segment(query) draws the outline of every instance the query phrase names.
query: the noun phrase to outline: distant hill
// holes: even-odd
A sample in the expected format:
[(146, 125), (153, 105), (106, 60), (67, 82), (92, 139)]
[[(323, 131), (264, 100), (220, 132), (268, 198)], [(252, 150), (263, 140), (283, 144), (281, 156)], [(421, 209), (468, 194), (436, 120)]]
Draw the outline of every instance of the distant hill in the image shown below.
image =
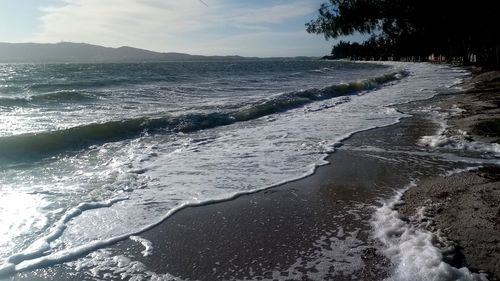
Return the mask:
[(234, 60), (249, 59), (238, 56), (208, 56), (192, 55), (181, 53), (162, 53), (141, 49), (129, 47), (125, 47), (113, 48), (83, 43), (76, 43), (64, 42), (52, 44), (28, 43), (4, 43), (0, 42), (0, 63), (42, 63), (81, 62), (85, 62), (89, 63), (96, 62), (150, 62), (173, 61), (225, 60)]

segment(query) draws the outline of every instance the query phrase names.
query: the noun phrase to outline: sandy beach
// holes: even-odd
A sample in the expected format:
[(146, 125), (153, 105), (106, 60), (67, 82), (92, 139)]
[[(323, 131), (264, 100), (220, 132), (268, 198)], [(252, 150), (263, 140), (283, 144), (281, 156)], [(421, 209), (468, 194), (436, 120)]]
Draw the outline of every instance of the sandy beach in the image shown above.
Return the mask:
[[(498, 168), (486, 168), (445, 177), (447, 172), (469, 166), (461, 160), (451, 161), (442, 158), (430, 148), (418, 143), (424, 136), (433, 135), (439, 127), (424, 109), (437, 105), (440, 109), (473, 106), (470, 100), (485, 93), (477, 86), (464, 94), (438, 96), (432, 99), (399, 106), (399, 110), (413, 115), (392, 126), (357, 133), (328, 157), (329, 165), (320, 167), (313, 176), (264, 191), (242, 196), (230, 201), (182, 209), (157, 226), (139, 235), (149, 243), (138, 243), (136, 239), (127, 239), (109, 248), (100, 250), (77, 261), (20, 274), (11, 280), (90, 280), (94, 278), (115, 279), (122, 273), (144, 272), (144, 268), (155, 274), (143, 278), (173, 278), (195, 280), (347, 280), (382, 280), (391, 274), (392, 262), (385, 254), (384, 247), (373, 235), (372, 223), (374, 210), (412, 180), (418, 183), (404, 195), (404, 204), (398, 206), (403, 218), (416, 226), (443, 236), (457, 246), (445, 261), (457, 267), (468, 266), (472, 271), (489, 273), (492, 281), (498, 275), (499, 247), (498, 204), (500, 196)], [(464, 123), (458, 118), (472, 119), (480, 113), (492, 108), (483, 105), (485, 99), (481, 97), (481, 109), (474, 111), (469, 107), (459, 115), (453, 115), (452, 123), (469, 128), (478, 122)], [(426, 207), (426, 225), (412, 217), (422, 207)], [(134, 259), (109, 259), (123, 252)], [(99, 263), (117, 270), (99, 270)], [(484, 141), (487, 136), (471, 135), (466, 139), (479, 138)], [(94, 268), (91, 272), (84, 268)]]
[[(402, 170), (399, 162), (389, 163), (365, 152), (348, 149), (340, 149), (329, 157), (330, 165), (320, 167), (313, 176), (261, 192), (240, 197), (231, 201), (204, 206), (186, 208), (173, 215), (162, 224), (140, 235), (154, 244), (152, 256), (142, 256), (144, 248), (131, 240), (126, 240), (109, 249), (112, 253), (127, 252), (151, 270), (157, 272), (167, 272), (174, 275), (194, 280), (219, 280), (242, 279), (261, 280), (286, 279), (323, 280), (335, 277), (335, 280), (351, 280), (352, 274), (363, 280), (374, 280), (381, 279), (388, 274), (389, 262), (377, 249), (381, 246), (370, 236), (371, 228), (369, 223), (373, 210), (373, 203), (391, 194), (395, 187), (405, 185), (409, 176), (413, 174), (412, 167), (416, 159), (411, 159)], [(422, 122), (409, 117), (398, 125), (357, 134), (347, 142), (349, 146), (359, 147), (378, 138), (378, 143), (391, 146), (391, 141), (397, 141), (400, 147), (407, 145), (416, 138), (415, 132), (431, 132), (433, 126), (421, 128)], [(78, 273), (65, 265), (21, 274), (19, 280), (67, 280), (71, 278), (89, 279), (89, 275)], [(329, 260), (332, 264), (324, 264), (325, 272), (314, 272), (312, 266)], [(420, 167), (422, 172), (433, 174), (431, 167)], [(336, 260), (346, 253), (350, 259)], [(404, 140), (399, 138), (404, 133)], [(396, 168), (401, 172), (395, 173)]]
[[(410, 183), (417, 183), (403, 195), (401, 204), (396, 205), (402, 219), (414, 227), (433, 233), (437, 247), (443, 252), (444, 261), (457, 268), (466, 266), (473, 272), (486, 273), (491, 281), (498, 276), (500, 231), (498, 222), (500, 197), (499, 166), (489, 165), (471, 171), (470, 155), (464, 150), (462, 156), (451, 156), (430, 145), (423, 144), (422, 140), (441, 131), (437, 138), (459, 136), (461, 140), (472, 143), (498, 141), (496, 133), (479, 131), (477, 124), (498, 119), (498, 92), (496, 76), (476, 76), (465, 93), (440, 95), (428, 100), (399, 105), (397, 110), (410, 115), (394, 125), (356, 133), (327, 158), (330, 164), (318, 168), (315, 174), (306, 178), (224, 202), (184, 208), (153, 228), (141, 234), (67, 263), (21, 273), (7, 280), (69, 280), (120, 279), (123, 274), (130, 276), (136, 273), (139, 279), (196, 280), (353, 280), (382, 280), (393, 275), (394, 262), (386, 248), (373, 234), (374, 211)], [(438, 108), (440, 112), (446, 112), (446, 130), (430, 112), (429, 108)], [(427, 270), (418, 264), (414, 264), (416, 270)], [(449, 176), (450, 171), (457, 171), (466, 170)]]
[(500, 35), (500, 20), (495, 2), (441, 1), (324, 0), (222, 1), (125, 0), (113, 1), (52, 0), (48, 1), (9, 1), (0, 11), (4, 29), (0, 29), (0, 281), (282, 281), (500, 281)]
[[(407, 191), (402, 198), (403, 204), (398, 208), (402, 215), (416, 225), (431, 231), (441, 238), (447, 241), (442, 247), (447, 261), (458, 267), (465, 266), (477, 272), (485, 272), (489, 274), (489, 280), (498, 280), (500, 275), (500, 169), (498, 165), (487, 165), (479, 169), (471, 171), (466, 171), (446, 177), (439, 177), (423, 180), (418, 186)], [(452, 134), (460, 130), (467, 132), (465, 137), (469, 141), (480, 141), (486, 143), (499, 143), (500, 132), (497, 125), (500, 119), (500, 77), (499, 72), (490, 72), (474, 77), (471, 81), (470, 88), (466, 93), (448, 97), (442, 102), (442, 106), (456, 105), (466, 110), (449, 119), (450, 126), (446, 133)]]

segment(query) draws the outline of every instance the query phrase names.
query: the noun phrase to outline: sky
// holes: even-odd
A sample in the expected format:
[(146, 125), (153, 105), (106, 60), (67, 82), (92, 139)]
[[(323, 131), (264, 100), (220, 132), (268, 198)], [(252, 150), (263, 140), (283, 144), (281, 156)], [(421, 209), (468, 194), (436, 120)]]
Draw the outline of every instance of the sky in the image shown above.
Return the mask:
[[(23, 42), (54, 43), (63, 41), (70, 42), (82, 42), (110, 47), (129, 46), (162, 52), (178, 52), (205, 55), (236, 55), (265, 57), (278, 56), (320, 56), (328, 54), (336, 40), (325, 41), (324, 36), (309, 34), (305, 31), (305, 24), (316, 17), (318, 8), (324, 0), (0, 0), (0, 42)], [(360, 41), (359, 35), (342, 39)]]

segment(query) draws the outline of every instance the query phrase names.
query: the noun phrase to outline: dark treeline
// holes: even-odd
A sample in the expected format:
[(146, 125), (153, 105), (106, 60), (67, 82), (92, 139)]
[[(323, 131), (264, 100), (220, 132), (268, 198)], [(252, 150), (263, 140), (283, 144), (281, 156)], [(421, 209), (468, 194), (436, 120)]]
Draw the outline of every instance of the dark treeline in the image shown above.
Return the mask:
[[(399, 60), (403, 57), (399, 53), (396, 46), (394, 46), (384, 38), (380, 36), (371, 36), (370, 38), (361, 44), (356, 42), (353, 43), (349, 42), (341, 41), (337, 44), (333, 46), (330, 58), (334, 59), (351, 58), (354, 60), (368, 60), (372, 59), (383, 60), (392, 60), (394, 59)], [(417, 56), (413, 58), (416, 60), (423, 60)]]
[(341, 42), (333, 47), (332, 54), (335, 58), (346, 57), (372, 58), (381, 59), (391, 57), (395, 59), (411, 57), (415, 58), (426, 59), (431, 55), (442, 56), (449, 60), (453, 58), (458, 59), (465, 64), (470, 63), (471, 57), (476, 59), (476, 63), (487, 68), (500, 68), (500, 19), (497, 8), (497, 1), (487, 0), (468, 1), (464, 0), (449, 1), (435, 0), (331, 0), (321, 5), (318, 17), (307, 24), (307, 31), (311, 33), (322, 34), (328, 39), (332, 39), (358, 32), (364, 34), (373, 34), (368, 40), (360, 44), (356, 43)]

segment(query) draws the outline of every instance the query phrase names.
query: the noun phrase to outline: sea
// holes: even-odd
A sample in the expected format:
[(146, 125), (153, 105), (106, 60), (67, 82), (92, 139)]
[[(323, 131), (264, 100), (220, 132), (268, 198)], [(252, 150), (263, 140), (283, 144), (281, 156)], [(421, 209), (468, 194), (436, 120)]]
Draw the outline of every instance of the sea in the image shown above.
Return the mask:
[[(125, 239), (140, 239), (140, 233), (160, 223), (182, 208), (227, 200), (309, 176), (320, 166), (328, 163), (324, 159), (354, 133), (397, 123), (406, 115), (396, 110), (395, 105), (431, 98), (438, 93), (457, 91), (461, 82), (469, 75), (468, 71), (448, 66), (423, 63), (368, 63), (341, 61), (279, 59), (263, 60), (146, 63), (60, 64), (0, 64), (0, 278), (8, 278), (18, 273), (72, 261)], [(143, 245), (155, 248), (142, 240)]]

